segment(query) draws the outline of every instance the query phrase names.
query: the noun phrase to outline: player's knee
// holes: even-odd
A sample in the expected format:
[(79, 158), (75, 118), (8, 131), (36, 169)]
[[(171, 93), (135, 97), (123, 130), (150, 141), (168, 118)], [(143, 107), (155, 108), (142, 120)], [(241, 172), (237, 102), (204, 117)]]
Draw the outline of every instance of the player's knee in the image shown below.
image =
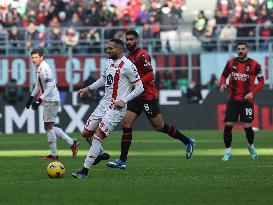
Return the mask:
[(247, 136), (254, 136), (254, 132), (252, 128), (253, 127), (246, 127), (248, 128), (244, 128), (245, 132)]
[(82, 137), (86, 139), (87, 138), (91, 138), (93, 136), (94, 132), (95, 131), (89, 131), (91, 130), (84, 129), (82, 133)]
[(121, 124), (122, 128), (132, 128), (132, 122), (128, 119), (125, 118), (123, 119)]
[(44, 130), (47, 132), (53, 129), (53, 127), (51, 123), (45, 122), (44, 125)]
[(102, 140), (108, 136), (104, 133), (106, 132), (104, 132), (99, 128), (98, 127), (95, 133), (96, 137), (101, 139)]

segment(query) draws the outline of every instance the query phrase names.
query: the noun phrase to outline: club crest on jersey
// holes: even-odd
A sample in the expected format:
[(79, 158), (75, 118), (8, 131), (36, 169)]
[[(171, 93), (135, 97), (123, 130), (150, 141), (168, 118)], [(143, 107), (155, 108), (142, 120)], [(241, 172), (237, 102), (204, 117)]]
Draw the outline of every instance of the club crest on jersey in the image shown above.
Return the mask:
[(250, 68), (249, 67), (248, 65), (246, 68), (247, 73), (248, 72)]
[(110, 73), (109, 75), (107, 75), (106, 79), (107, 85), (112, 85), (113, 83), (113, 77)]

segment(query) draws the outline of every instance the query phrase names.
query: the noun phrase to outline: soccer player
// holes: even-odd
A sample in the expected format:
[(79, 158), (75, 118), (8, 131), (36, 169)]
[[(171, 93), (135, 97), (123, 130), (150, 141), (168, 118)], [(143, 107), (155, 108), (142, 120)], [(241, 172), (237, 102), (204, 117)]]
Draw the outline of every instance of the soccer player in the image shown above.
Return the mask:
[(73, 178), (85, 178), (87, 175), (89, 170), (101, 151), (102, 146), (101, 141), (108, 136), (115, 127), (123, 118), (125, 114), (128, 102), (142, 93), (144, 89), (137, 70), (134, 64), (129, 59), (125, 57), (123, 52), (124, 48), (124, 44), (122, 40), (117, 39), (113, 39), (107, 44), (107, 48), (106, 52), (109, 58), (106, 63), (104, 71), (99, 79), (91, 85), (79, 90), (77, 94), (79, 97), (86, 92), (89, 92), (105, 85), (105, 95), (89, 118), (85, 126), (83, 133), (83, 137), (89, 138), (92, 131), (95, 130), (91, 147), (85, 160), (83, 168), (79, 171), (72, 173)]
[(139, 37), (137, 31), (128, 31), (126, 34), (126, 44), (129, 55), (127, 56), (136, 66), (142, 82), (144, 86), (144, 91), (141, 96), (138, 97), (128, 103), (128, 107), (124, 118), (122, 122), (122, 126), (123, 132), (121, 140), (121, 151), (120, 158), (106, 164), (108, 167), (115, 168), (125, 169), (128, 152), (131, 144), (132, 138), (132, 128), (135, 121), (140, 115), (143, 111), (144, 112), (155, 130), (169, 135), (171, 137), (180, 141), (185, 144), (186, 148), (186, 158), (189, 159), (193, 152), (194, 140), (185, 136), (174, 127), (164, 122), (161, 113), (159, 106), (158, 99), (158, 93), (156, 87), (154, 83), (154, 76), (152, 67), (151, 62), (151, 58), (148, 52), (138, 47)]
[[(222, 159), (223, 161), (227, 161), (230, 159), (231, 155), (232, 130), (234, 122), (237, 122), (240, 115), (240, 121), (243, 122), (245, 132), (248, 143), (248, 149), (250, 153), (251, 158), (255, 160), (258, 157), (253, 143), (254, 141), (254, 132), (252, 128), (252, 122), (254, 118), (254, 111), (253, 107), (254, 99), (254, 95), (262, 89), (264, 85), (264, 78), (262, 73), (261, 66), (257, 61), (248, 57), (248, 44), (244, 42), (240, 42), (236, 44), (238, 57), (230, 59), (227, 63), (223, 71), (220, 81), (220, 91), (223, 92), (227, 86), (226, 84), (226, 80), (229, 76), (228, 96), (228, 100), (226, 105), (225, 122), (224, 134), (223, 134), (226, 151)], [(254, 84), (256, 77), (258, 81), (258, 83), (255, 87)]]
[[(55, 80), (51, 68), (45, 60), (43, 50), (39, 49), (34, 49), (31, 54), (32, 61), (36, 68), (37, 81), (35, 85), (34, 89), (29, 98), (25, 106), (28, 110), (30, 107), (34, 110), (37, 110), (40, 104), (43, 103), (43, 114), (44, 128), (46, 132), (47, 136), (48, 142), (51, 152), (48, 156), (41, 158), (43, 160), (58, 160), (57, 145), (57, 140), (56, 136), (57, 136), (66, 141), (71, 147), (72, 152), (72, 156), (75, 157), (77, 153), (78, 149), (79, 143), (78, 141), (71, 138), (60, 128), (53, 126), (57, 116), (58, 109), (60, 105), (60, 98), (58, 89), (55, 83)], [(39, 93), (43, 94), (37, 99), (35, 97), (39, 94)], [(34, 102), (31, 101), (35, 98)]]

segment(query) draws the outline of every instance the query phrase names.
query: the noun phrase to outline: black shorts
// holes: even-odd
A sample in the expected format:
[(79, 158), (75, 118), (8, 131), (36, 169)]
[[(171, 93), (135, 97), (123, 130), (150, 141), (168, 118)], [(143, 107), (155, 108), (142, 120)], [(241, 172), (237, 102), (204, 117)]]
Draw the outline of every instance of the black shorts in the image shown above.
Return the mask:
[(159, 104), (158, 99), (153, 100), (149, 100), (149, 101), (139, 98), (136, 98), (128, 102), (127, 106), (127, 110), (129, 110), (139, 115), (144, 111), (147, 117), (149, 118), (153, 118), (157, 116), (157, 114), (160, 114), (161, 112), (159, 106)]
[(240, 122), (249, 123), (250, 123), (253, 121), (254, 117), (254, 108), (253, 103), (248, 102), (248, 101), (239, 102), (233, 101), (229, 101), (231, 102), (227, 102), (226, 107), (225, 122), (237, 122), (240, 115)]

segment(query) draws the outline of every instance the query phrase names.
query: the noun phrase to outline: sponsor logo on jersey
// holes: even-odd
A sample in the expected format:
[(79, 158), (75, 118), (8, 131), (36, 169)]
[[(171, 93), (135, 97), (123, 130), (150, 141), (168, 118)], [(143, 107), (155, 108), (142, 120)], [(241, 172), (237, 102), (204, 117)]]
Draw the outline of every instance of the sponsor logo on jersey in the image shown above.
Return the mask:
[(234, 80), (243, 81), (248, 81), (246, 80), (250, 77), (249, 76), (248, 74), (244, 74), (240, 73), (232, 72), (232, 76)]
[(110, 73), (109, 75), (107, 75), (106, 79), (107, 85), (112, 85), (113, 83), (113, 77)]

